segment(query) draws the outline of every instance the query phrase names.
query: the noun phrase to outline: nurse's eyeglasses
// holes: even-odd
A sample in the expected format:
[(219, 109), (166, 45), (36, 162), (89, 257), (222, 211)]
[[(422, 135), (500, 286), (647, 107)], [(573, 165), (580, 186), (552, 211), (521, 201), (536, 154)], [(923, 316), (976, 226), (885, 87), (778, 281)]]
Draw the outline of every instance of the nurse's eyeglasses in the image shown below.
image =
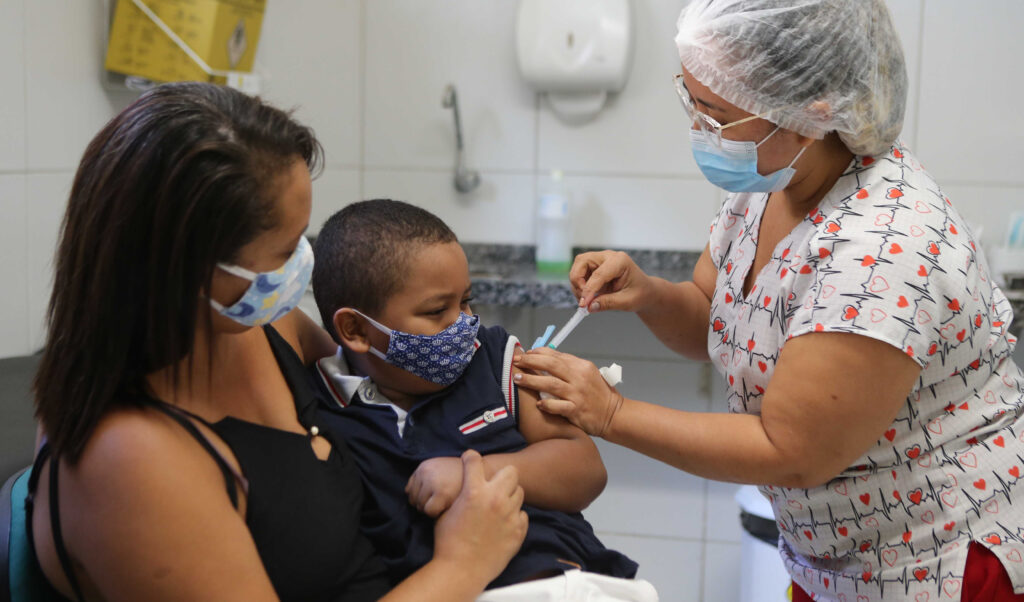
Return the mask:
[(684, 110), (692, 123), (697, 123), (700, 130), (704, 132), (706, 139), (720, 149), (722, 145), (722, 130), (767, 116), (771, 111), (751, 116), (723, 125), (713, 118), (695, 108), (695, 104), (683, 81), (684, 74), (680, 73), (673, 77), (675, 87)]

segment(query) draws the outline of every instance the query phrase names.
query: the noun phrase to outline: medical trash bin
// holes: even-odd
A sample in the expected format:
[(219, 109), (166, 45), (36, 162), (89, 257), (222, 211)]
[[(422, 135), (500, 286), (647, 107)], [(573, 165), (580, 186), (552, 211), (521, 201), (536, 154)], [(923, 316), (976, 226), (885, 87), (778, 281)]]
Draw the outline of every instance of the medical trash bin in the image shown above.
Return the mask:
[(783, 564), (777, 545), (779, 533), (770, 503), (757, 487), (749, 485), (740, 488), (734, 497), (740, 507), (740, 519), (742, 527), (740, 569), (740, 601), (745, 602), (785, 602), (791, 600), (791, 580)]

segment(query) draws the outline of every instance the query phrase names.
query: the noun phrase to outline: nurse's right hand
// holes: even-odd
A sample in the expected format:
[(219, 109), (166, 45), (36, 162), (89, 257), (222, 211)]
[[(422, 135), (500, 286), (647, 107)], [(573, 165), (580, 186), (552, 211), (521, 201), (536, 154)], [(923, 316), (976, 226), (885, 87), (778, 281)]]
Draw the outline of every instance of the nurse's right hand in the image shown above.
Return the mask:
[(435, 542), (434, 559), (484, 578), (483, 584), (488, 583), (500, 574), (514, 555), (518, 552), (527, 532), (528, 522), (526, 513), (522, 511), (524, 492), (518, 481), (518, 473), (512, 465), (504, 467), (487, 480), (485, 475), (482, 457), (476, 451), (470, 450), (462, 454), (463, 469), (462, 487), (454, 502), (440, 517), (435, 526)]
[(569, 280), (581, 307), (587, 307), (590, 312), (609, 310), (637, 311), (646, 303), (651, 286), (651, 278), (639, 268), (625, 252), (605, 250), (605, 251), (583, 253), (577, 256), (570, 271)]

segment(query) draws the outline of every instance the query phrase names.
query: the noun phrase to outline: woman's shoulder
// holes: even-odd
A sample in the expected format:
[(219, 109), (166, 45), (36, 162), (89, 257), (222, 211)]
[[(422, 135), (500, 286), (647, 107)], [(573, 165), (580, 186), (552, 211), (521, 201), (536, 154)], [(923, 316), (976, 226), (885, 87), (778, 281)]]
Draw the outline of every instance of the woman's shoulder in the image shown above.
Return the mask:
[[(224, 489), (224, 477), (205, 450), (170, 416), (152, 407), (118, 409), (107, 414), (98, 424), (77, 462), (71, 466), (61, 463), (59, 501), (64, 541), (75, 565), (80, 565), (89, 582), (128, 593), (127, 598), (140, 598), (155, 591), (173, 589), (184, 599), (193, 598), (201, 591), (225, 590), (224, 573), (236, 573), (228, 579), (233, 587), (252, 588), (253, 596), (238, 594), (247, 599), (267, 599), (271, 590), (239, 508), (235, 509)], [(41, 562), (49, 567), (48, 574), (57, 574), (55, 557), (44, 543)], [(35, 525), (44, 527), (36, 541), (48, 541), (44, 506)], [(152, 566), (162, 567), (161, 579), (153, 580)]]
[(100, 488), (113, 493), (125, 489), (137, 488), (146, 482), (167, 478), (167, 471), (178, 473), (192, 469), (219, 474), (209, 455), (191, 434), (179, 422), (152, 406), (118, 408), (108, 413), (100, 420), (85, 446), (72, 472), (83, 487)]
[(270, 326), (295, 352), (304, 364), (310, 365), (318, 359), (328, 356), (333, 355), (337, 348), (337, 344), (331, 338), (329, 334), (300, 308), (296, 308), (274, 322)]
[[(837, 209), (849, 212), (874, 208), (879, 208), (897, 211), (904, 208), (912, 209), (920, 215), (927, 215), (932, 212), (922, 210), (920, 203), (949, 203), (932, 176), (924, 167), (911, 150), (898, 140), (885, 152), (872, 156), (857, 156), (821, 204), (821, 211), (827, 214)], [(943, 207), (936, 207), (936, 214), (944, 213)]]

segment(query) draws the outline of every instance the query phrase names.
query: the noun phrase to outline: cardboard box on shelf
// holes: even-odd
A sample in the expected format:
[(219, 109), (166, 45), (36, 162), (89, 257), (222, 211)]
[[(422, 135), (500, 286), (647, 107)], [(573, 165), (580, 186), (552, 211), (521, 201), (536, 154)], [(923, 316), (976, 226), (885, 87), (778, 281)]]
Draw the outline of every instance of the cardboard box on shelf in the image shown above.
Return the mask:
[[(266, 0), (117, 0), (109, 37), (105, 67), (109, 71), (159, 82), (182, 81), (210, 81), (227, 84), (228, 74), (251, 72), (260, 34)], [(158, 22), (162, 22), (170, 31), (163, 30)]]

